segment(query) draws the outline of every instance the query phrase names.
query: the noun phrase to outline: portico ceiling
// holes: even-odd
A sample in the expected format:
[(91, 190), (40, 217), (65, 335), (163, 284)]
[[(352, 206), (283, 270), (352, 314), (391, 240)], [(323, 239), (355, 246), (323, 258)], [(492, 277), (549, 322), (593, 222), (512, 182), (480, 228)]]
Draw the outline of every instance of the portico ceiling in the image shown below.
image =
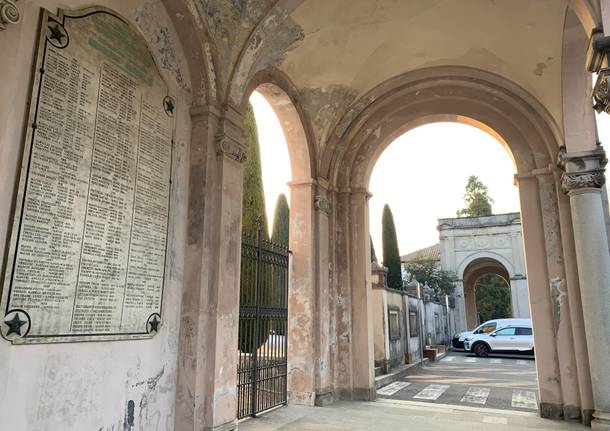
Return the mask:
[(496, 73), (514, 81), (539, 99), (559, 123), (561, 116), (561, 70), (562, 36), (567, 3), (562, 0), (378, 0), (374, 1), (336, 0), (308, 0), (301, 3), (291, 14), (292, 21), (302, 29), (304, 38), (291, 47), (280, 67), (300, 88), (314, 91), (331, 88), (340, 88), (353, 99), (392, 77), (419, 68), (444, 65), (460, 65), (473, 67)]

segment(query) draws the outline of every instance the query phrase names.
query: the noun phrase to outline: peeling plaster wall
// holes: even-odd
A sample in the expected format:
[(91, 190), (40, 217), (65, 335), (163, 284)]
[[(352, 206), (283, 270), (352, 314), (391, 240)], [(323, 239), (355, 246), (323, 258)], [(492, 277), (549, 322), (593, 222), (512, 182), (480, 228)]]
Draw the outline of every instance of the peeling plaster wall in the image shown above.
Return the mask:
[[(26, 431), (88, 430), (103, 431), (163, 431), (173, 429), (179, 314), (182, 287), (185, 227), (188, 144), (190, 140), (190, 80), (185, 58), (170, 20), (159, 0), (132, 1), (100, 0), (98, 4), (111, 8), (127, 18), (141, 30), (177, 102), (168, 257), (168, 276), (164, 290), (163, 324), (158, 334), (151, 340), (15, 346), (0, 339), (0, 429)], [(31, 86), (31, 73), (37, 40), (40, 6), (56, 13), (58, 7), (77, 9), (92, 6), (91, 2), (84, 0), (65, 0), (61, 2), (43, 0), (17, 2), (22, 14), (22, 23), (0, 32), (0, 50), (4, 58), (0, 72), (0, 150), (0, 240), (3, 252), (0, 259), (5, 258), (8, 231), (12, 222), (11, 207), (14, 198), (23, 145), (24, 125)]]

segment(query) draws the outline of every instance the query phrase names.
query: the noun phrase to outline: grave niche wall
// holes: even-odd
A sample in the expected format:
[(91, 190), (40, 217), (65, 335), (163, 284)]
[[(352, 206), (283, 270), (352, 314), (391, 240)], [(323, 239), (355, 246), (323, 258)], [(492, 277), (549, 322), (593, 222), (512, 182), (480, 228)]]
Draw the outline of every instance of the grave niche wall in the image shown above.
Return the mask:
[(156, 333), (161, 322), (169, 211), (173, 119), (175, 105), (142, 37), (125, 21), (107, 9), (91, 8), (77, 12), (43, 13), (22, 168), (2, 300), (3, 321), (0, 329), (3, 336), (14, 343), (72, 341), (147, 337)]

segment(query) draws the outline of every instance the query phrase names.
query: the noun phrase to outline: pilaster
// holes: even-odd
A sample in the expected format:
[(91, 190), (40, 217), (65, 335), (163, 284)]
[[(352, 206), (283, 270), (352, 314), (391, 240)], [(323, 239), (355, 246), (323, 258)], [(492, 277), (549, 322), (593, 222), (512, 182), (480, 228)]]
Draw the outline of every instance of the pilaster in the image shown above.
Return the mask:
[(315, 185), (312, 179), (300, 181), (294, 181), (289, 184), (291, 190), (290, 197), (290, 247), (292, 254), (291, 263), (288, 308), (288, 400), (290, 404), (314, 405), (316, 394), (315, 384), (317, 371), (316, 350), (315, 344), (319, 336), (316, 315), (316, 308), (317, 304), (315, 270), (314, 208)]
[(181, 323), (175, 428), (180, 431), (229, 430), (237, 428), (236, 413), (237, 398), (236, 385), (238, 356), (237, 339), (239, 312), (239, 289), (241, 245), (242, 166), (245, 155), (241, 125), (241, 116), (238, 111), (230, 107), (219, 108), (208, 106), (193, 108), (191, 112), (193, 126), (190, 163), (188, 232)]

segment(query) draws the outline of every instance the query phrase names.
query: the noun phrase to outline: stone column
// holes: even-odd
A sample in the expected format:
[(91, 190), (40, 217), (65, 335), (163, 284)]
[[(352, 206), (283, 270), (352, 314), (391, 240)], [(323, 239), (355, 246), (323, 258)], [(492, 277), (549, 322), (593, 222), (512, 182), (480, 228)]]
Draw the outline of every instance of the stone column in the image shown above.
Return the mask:
[(454, 310), (456, 323), (456, 333), (462, 332), (473, 328), (468, 328), (466, 314), (466, 306), (465, 299), (464, 284), (463, 280), (457, 280), (455, 290), (454, 292), (455, 304)]
[(290, 198), (290, 247), (292, 254), (291, 260), (288, 311), (288, 399), (291, 404), (313, 405), (315, 398), (315, 375), (316, 365), (314, 350), (317, 329), (316, 324), (316, 302), (314, 260), (314, 239), (313, 235), (314, 215), (313, 207), (314, 187), (312, 180), (294, 181), (289, 184), (291, 189)]
[(334, 383), (337, 398), (344, 400), (352, 400), (352, 332), (351, 328), (352, 316), (351, 284), (352, 280), (351, 259), (351, 253), (353, 246), (351, 235), (351, 218), (350, 195), (349, 191), (341, 191), (335, 193), (333, 218), (334, 226), (333, 232), (334, 240), (332, 244), (335, 265), (334, 272), (334, 329), (335, 336), (333, 354), (333, 361)]
[(238, 355), (237, 342), (238, 329), (241, 246), (242, 162), (245, 156), (241, 125), (243, 120), (238, 112), (229, 108), (223, 113), (212, 107), (192, 109), (193, 129), (190, 152), (189, 206), (180, 339), (176, 404), (175, 429), (179, 431), (232, 430), (237, 428), (236, 413), (237, 397), (236, 386)]
[(528, 290), (526, 277), (522, 276), (520, 277), (514, 277), (510, 279), (511, 300), (512, 310), (512, 316), (515, 318), (530, 318), (530, 311), (528, 301)]
[(335, 347), (333, 341), (334, 326), (332, 322), (333, 314), (331, 308), (334, 304), (331, 295), (330, 275), (331, 271), (329, 241), (330, 233), (330, 218), (333, 207), (331, 198), (325, 186), (318, 179), (314, 199), (314, 238), (315, 248), (311, 258), (314, 260), (316, 313), (317, 318), (316, 331), (316, 341), (314, 350), (317, 356), (315, 382), (315, 406), (325, 406), (335, 401), (335, 395), (333, 385), (331, 363), (333, 359), (331, 350)]
[(562, 178), (563, 189), (569, 195), (573, 227), (575, 246), (588, 352), (595, 409), (591, 425), (594, 430), (610, 430), (610, 375), (608, 363), (610, 359), (610, 278), (610, 255), (606, 238), (606, 228), (602, 203), (601, 189), (605, 183), (604, 169), (606, 162), (605, 153), (601, 147), (595, 150), (565, 153), (561, 156), (560, 165), (565, 171)]
[(352, 348), (352, 395), (355, 400), (375, 400), (376, 394), (374, 380), (374, 353), (373, 328), (371, 302), (371, 272), (368, 209), (368, 200), (370, 196), (367, 190), (353, 190), (350, 195), (351, 231), (351, 282)]
[(553, 313), (553, 305), (550, 293), (550, 283), (547, 266), (547, 258), (545, 232), (543, 222), (538, 180), (535, 175), (527, 174), (517, 176), (520, 197), (523, 235), (527, 270), (530, 306), (534, 333), (540, 402), (540, 413), (542, 417), (559, 418), (563, 413), (563, 401)]

